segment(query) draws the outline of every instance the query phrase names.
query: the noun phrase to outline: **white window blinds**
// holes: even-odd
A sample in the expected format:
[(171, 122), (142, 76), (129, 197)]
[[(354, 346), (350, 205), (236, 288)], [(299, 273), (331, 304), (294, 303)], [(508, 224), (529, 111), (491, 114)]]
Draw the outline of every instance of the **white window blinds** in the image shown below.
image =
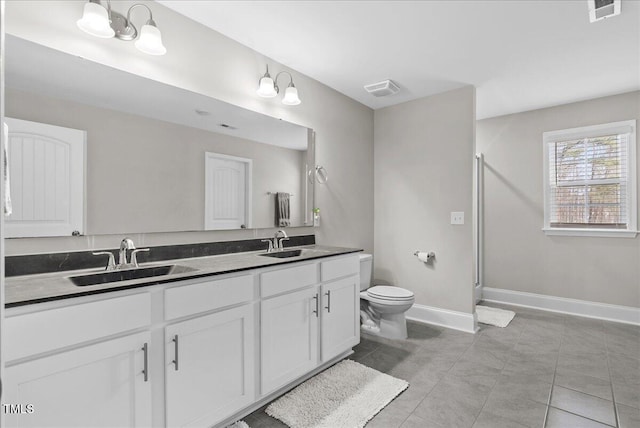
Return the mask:
[(626, 229), (628, 220), (626, 207), (627, 169), (627, 155), (628, 133), (591, 138), (554, 142), (549, 152), (551, 200), (550, 227), (601, 227)]
[(547, 228), (580, 229), (630, 230), (635, 227), (634, 211), (630, 206), (635, 199), (630, 192), (636, 188), (630, 178), (636, 174), (631, 174), (630, 166), (636, 162), (630, 162), (630, 147), (634, 126), (622, 126), (618, 123), (610, 127), (602, 126), (554, 132), (545, 134), (547, 175), (545, 212)]

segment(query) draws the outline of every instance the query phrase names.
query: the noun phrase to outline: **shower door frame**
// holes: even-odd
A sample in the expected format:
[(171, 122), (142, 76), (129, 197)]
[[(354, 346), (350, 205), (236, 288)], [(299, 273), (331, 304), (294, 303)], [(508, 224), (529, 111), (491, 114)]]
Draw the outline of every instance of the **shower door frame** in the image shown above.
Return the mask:
[(476, 153), (474, 160), (474, 171), (475, 169), (474, 182), (473, 225), (474, 231), (474, 260), (475, 268), (474, 295), (476, 304), (482, 300), (483, 286), (483, 245), (484, 241), (483, 218), (484, 205), (483, 192), (483, 180), (484, 158), (483, 153)]

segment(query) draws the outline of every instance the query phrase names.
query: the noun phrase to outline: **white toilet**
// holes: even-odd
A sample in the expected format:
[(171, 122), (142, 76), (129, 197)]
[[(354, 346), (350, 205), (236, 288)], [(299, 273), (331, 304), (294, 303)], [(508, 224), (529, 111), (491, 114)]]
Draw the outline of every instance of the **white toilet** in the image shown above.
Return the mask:
[(376, 285), (370, 288), (372, 275), (372, 254), (360, 254), (360, 287), (361, 327), (364, 332), (392, 339), (407, 339), (405, 312), (412, 306), (415, 301), (414, 295), (411, 291), (398, 287), (387, 285)]

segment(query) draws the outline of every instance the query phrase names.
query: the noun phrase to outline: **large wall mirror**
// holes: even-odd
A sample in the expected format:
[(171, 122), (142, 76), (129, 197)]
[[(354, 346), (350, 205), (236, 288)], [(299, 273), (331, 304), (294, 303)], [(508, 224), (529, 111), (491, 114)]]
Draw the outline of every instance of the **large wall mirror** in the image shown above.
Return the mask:
[[(81, 235), (187, 231), (312, 225), (314, 187), (307, 174), (315, 167), (314, 132), (310, 129), (187, 91), (114, 69), (8, 35), (6, 41), (6, 117), (85, 132), (83, 225)], [(14, 219), (7, 218), (7, 224), (34, 221), (52, 213), (55, 221), (56, 203), (50, 207), (40, 200), (44, 194), (65, 208), (52, 183), (66, 173), (45, 168), (57, 158), (40, 140), (14, 133), (9, 149)], [(279, 211), (278, 198), (288, 198), (288, 212)], [(45, 236), (15, 231), (12, 236)]]

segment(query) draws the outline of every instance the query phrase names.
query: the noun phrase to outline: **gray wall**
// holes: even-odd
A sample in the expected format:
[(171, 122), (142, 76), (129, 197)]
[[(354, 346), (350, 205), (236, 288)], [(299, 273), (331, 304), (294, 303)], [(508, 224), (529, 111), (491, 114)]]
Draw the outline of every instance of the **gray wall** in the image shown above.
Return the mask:
[[(285, 67), (230, 39), (182, 16), (154, 2), (147, 2), (161, 31), (168, 53), (161, 57), (152, 57), (136, 50), (134, 44), (112, 39), (99, 39), (80, 32), (74, 22), (81, 17), (84, 1), (39, 2), (6, 2), (6, 30), (10, 34), (119, 69), (205, 95), (314, 129), (316, 133), (317, 164), (325, 166), (329, 174), (329, 182), (317, 189), (316, 204), (321, 210), (321, 228), (314, 229), (319, 243), (362, 248), (370, 252), (373, 248), (373, 161), (373, 111), (355, 101), (312, 79)], [(50, 238), (11, 244), (10, 253), (58, 251), (75, 249), (109, 247), (116, 246), (122, 236), (90, 236), (81, 238)], [(271, 72), (286, 70), (292, 72), (303, 103), (294, 107), (282, 106), (280, 98), (264, 99), (256, 96), (255, 90), (268, 62)], [(147, 234), (133, 235), (137, 245), (151, 245), (249, 238), (271, 235), (273, 229), (264, 230), (198, 233)], [(135, 2), (113, 2), (114, 10), (122, 12)], [(292, 233), (308, 233), (311, 229), (292, 229)]]
[[(460, 89), (382, 109), (375, 111), (375, 243), (374, 276), (379, 283), (386, 281), (414, 292), (418, 304), (469, 313), (474, 312), (473, 282), (472, 179), (475, 120), (475, 87), (466, 87)], [(436, 259), (433, 265), (425, 265), (412, 255), (416, 250), (435, 251)], [(464, 211), (465, 225), (450, 225), (451, 211)]]
[[(547, 236), (542, 231), (544, 218), (543, 191), (543, 132), (631, 119), (640, 120), (640, 91), (483, 120), (477, 122), (477, 149), (485, 155), (484, 182), (485, 195), (484, 250), (485, 286), (489, 287), (604, 303), (640, 307), (640, 238), (614, 238)], [(640, 149), (637, 162), (640, 167)]]

